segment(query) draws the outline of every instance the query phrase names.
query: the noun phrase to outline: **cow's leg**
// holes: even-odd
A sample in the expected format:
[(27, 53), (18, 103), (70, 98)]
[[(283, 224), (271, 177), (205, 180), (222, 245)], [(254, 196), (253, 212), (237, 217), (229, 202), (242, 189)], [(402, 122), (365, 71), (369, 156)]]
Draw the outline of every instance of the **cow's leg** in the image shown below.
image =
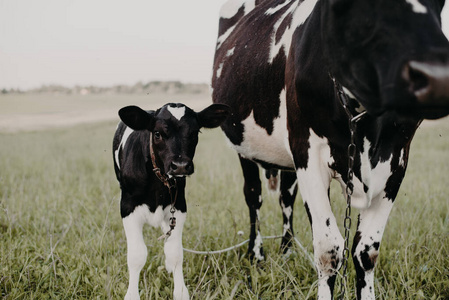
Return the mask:
[[(176, 300), (185, 300), (189, 299), (189, 294), (186, 286), (185, 285), (183, 273), (183, 257), (182, 234), (183, 227), (186, 219), (186, 214), (179, 211), (175, 211), (176, 225), (170, 236), (166, 240), (164, 245), (165, 261), (166, 268), (169, 273), (173, 273), (174, 281), (174, 287), (173, 298)], [(166, 233), (169, 229), (169, 219), (173, 216), (170, 212), (170, 207), (167, 207), (164, 212), (164, 221), (162, 229)]]
[(375, 299), (374, 290), (374, 269), (379, 252), (379, 249), (383, 233), (391, 210), (394, 202), (387, 198), (382, 198), (380, 197), (373, 200), (369, 208), (360, 210), (358, 227), (353, 241), (352, 254), (357, 276), (357, 299)]
[(294, 235), (293, 226), (293, 209), (295, 200), (297, 193), (297, 185), (296, 174), (293, 172), (289, 172), (281, 171), (280, 193), (279, 202), (282, 209), (283, 219), (283, 236), (281, 244), (281, 250), (285, 254), (287, 254), (291, 248), (293, 235)]
[(260, 233), (259, 216), (260, 208), (262, 204), (261, 191), (261, 183), (259, 175), (259, 169), (256, 163), (250, 160), (244, 158), (239, 155), (245, 183), (244, 184), (244, 191), (245, 199), (249, 209), (250, 221), (250, 236), (248, 250), (248, 255), (251, 260), (255, 258), (260, 261), (264, 259), (262, 244), (262, 238)]
[(145, 216), (148, 212), (148, 207), (141, 205), (143, 206), (136, 207), (134, 211), (123, 219), (122, 220), (125, 232), (127, 243), (127, 261), (129, 273), (129, 284), (125, 299), (128, 300), (140, 299), (138, 287), (140, 271), (146, 263), (147, 255), (147, 248), (144, 241), (142, 230), (145, 223)]
[[(297, 176), (299, 188), (312, 229), (314, 253), (314, 260), (319, 279), (318, 284), (318, 299), (332, 299), (334, 286), (338, 269), (341, 264), (343, 254), (344, 240), (340, 232), (335, 218), (332, 212), (329, 197), (329, 190), (332, 173), (329, 169), (332, 160), (326, 139), (318, 138), (311, 129), (311, 135), (309, 139), (309, 147), (307, 158), (302, 152), (293, 153), (296, 165), (302, 165), (303, 167), (297, 168)], [(304, 167), (305, 159), (307, 164)]]
[(318, 289), (318, 299), (332, 299), (334, 286), (338, 269), (342, 258), (344, 241), (338, 228), (336, 220), (331, 210), (328, 194), (330, 179), (322, 174), (301, 170), (297, 170), (298, 182), (306, 211), (308, 215), (312, 230), (314, 254), (314, 261), (319, 276)]

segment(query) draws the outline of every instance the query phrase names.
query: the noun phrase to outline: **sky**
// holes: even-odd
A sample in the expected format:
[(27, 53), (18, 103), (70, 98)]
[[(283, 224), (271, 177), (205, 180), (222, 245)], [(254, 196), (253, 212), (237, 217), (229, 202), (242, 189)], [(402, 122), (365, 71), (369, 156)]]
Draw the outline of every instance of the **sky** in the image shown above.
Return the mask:
[(177, 80), (195, 83), (201, 82), (208, 83), (212, 72), (212, 64), (218, 29), (219, 9), (226, 0), (45, 0), (0, 0), (0, 88), (18, 88), (25, 89), (37, 87), (43, 84), (59, 84), (68, 86), (81, 85), (92, 85), (110, 86), (116, 84), (133, 84), (139, 81), (146, 82), (156, 80)]
[[(159, 80), (177, 80), (187, 83), (210, 83), (215, 44), (218, 30), (218, 18), (220, 7), (226, 0), (52, 0), (0, 0), (0, 88), (28, 89), (51, 84), (58, 84), (66, 86), (85, 85), (111, 86), (117, 84), (134, 84), (140, 81), (145, 82)], [(449, 7), (445, 7), (443, 14), (443, 28), (449, 27)]]

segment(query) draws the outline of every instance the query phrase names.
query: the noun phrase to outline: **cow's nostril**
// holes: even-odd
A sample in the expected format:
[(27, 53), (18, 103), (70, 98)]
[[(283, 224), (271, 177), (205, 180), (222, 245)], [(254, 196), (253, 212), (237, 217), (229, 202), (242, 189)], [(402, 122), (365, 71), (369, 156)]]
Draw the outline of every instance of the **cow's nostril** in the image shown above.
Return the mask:
[(408, 77), (411, 91), (414, 92), (421, 90), (425, 88), (429, 85), (429, 81), (428, 77), (424, 72), (410, 64), (408, 70)]
[(178, 168), (177, 163), (176, 165), (173, 161), (170, 166), (173, 171), (177, 170)]

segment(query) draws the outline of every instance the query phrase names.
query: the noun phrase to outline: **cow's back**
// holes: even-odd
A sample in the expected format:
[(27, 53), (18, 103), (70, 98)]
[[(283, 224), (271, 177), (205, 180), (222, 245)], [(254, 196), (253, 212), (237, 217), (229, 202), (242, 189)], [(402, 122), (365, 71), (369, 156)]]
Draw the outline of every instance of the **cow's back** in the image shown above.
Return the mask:
[[(245, 1), (239, 9), (233, 8), (236, 15), (232, 16), (231, 10), (225, 10), (226, 6), (237, 1), (230, 1), (224, 6), (220, 20), (220, 27), (214, 63), (214, 70), (212, 80), (214, 102), (226, 104), (233, 108), (233, 113), (221, 127), (238, 152), (248, 158), (285, 168), (293, 168), (291, 156), (288, 146), (288, 140), (286, 124), (286, 100), (285, 83), (286, 63), (293, 31), (297, 27), (291, 23), (296, 21), (299, 1), (289, 1), (266, 0), (256, 4), (250, 1)], [(251, 6), (248, 2), (252, 3), (251, 10), (246, 9)]]

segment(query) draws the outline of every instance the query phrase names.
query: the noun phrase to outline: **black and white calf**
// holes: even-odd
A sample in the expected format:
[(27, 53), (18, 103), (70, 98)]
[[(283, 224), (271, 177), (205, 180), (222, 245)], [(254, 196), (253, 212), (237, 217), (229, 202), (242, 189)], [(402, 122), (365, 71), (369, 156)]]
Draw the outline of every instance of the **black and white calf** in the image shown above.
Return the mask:
[(219, 104), (212, 105), (198, 113), (182, 104), (174, 104), (170, 103), (155, 111), (145, 111), (135, 106), (124, 107), (119, 112), (121, 120), (116, 131), (113, 142), (113, 148), (115, 172), (121, 188), (121, 197), (120, 210), (127, 241), (127, 258), (129, 273), (129, 284), (125, 299), (139, 299), (138, 285), (140, 272), (146, 261), (147, 255), (147, 248), (143, 239), (142, 230), (145, 223), (155, 227), (160, 227), (164, 233), (168, 233), (164, 243), (165, 263), (168, 272), (173, 272), (174, 280), (174, 300), (189, 299), (189, 294), (184, 282), (182, 267), (183, 256), (182, 237), (182, 231), (186, 216), (185, 186), (186, 182), (185, 176), (192, 174), (194, 170), (193, 159), (198, 140), (199, 128), (213, 128), (219, 126), (228, 115), (228, 106)]
[[(358, 225), (352, 248), (352, 255), (357, 274), (357, 298), (362, 299), (374, 299), (374, 269), (386, 223), (406, 170), (411, 140), (422, 118), (439, 118), (449, 114), (449, 44), (441, 29), (440, 14), (445, 0), (230, 0), (222, 7), (212, 81), (214, 103), (228, 104), (234, 113), (220, 126), (239, 155), (245, 180), (244, 193), (249, 208), (251, 226), (249, 254), (263, 260), (258, 215), (262, 204), (258, 164), (268, 170), (281, 169), (281, 204), (284, 215), (284, 237), (282, 246), (288, 248), (294, 199), (298, 185), (311, 225), (313, 236), (314, 258), (319, 278), (318, 299), (332, 299), (336, 275), (342, 261), (344, 242), (331, 208), (329, 196), (330, 180), (339, 180), (345, 192), (348, 182), (348, 146), (350, 142), (349, 120), (363, 111), (367, 112), (357, 124), (355, 135), (354, 173), (352, 205), (360, 210)], [(339, 96), (348, 100), (343, 104)]]

